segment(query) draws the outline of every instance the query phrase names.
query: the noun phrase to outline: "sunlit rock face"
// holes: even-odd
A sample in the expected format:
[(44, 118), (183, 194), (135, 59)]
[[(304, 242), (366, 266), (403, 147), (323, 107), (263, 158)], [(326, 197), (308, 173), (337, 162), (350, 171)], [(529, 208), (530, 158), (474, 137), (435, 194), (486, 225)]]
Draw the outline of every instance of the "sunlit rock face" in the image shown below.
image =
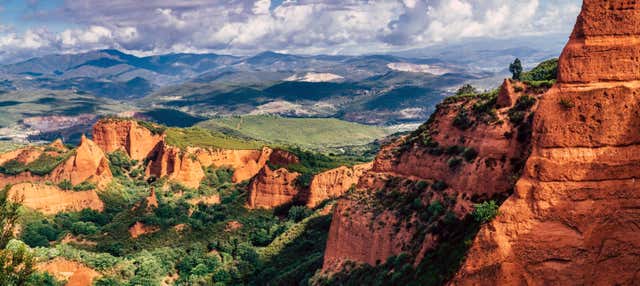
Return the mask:
[(640, 174), (640, 73), (640, 1), (585, 0), (572, 36), (560, 59), (559, 83), (542, 98), (534, 121), (532, 151), (523, 175), (517, 184), (515, 193), (503, 204), (496, 220), (482, 228), (473, 245), (466, 261), (453, 283), (455, 285), (634, 285), (640, 277), (640, 237), (638, 225), (640, 218), (640, 182), (636, 181)]

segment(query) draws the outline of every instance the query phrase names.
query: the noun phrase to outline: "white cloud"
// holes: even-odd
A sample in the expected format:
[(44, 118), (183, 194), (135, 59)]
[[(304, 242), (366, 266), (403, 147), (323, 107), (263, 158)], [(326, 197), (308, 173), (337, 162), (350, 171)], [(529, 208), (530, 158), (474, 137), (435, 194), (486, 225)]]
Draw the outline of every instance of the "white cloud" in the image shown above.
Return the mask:
[(78, 28), (68, 29), (56, 33), (34, 28), (18, 33), (0, 27), (0, 32), (5, 31), (5, 35), (0, 37), (0, 46), (9, 54), (13, 51), (28, 49), (39, 51), (62, 52), (66, 50), (84, 50), (99, 47), (113, 47), (141, 53), (199, 51), (222, 52), (245, 54), (266, 50), (272, 50), (296, 53), (361, 53), (382, 52), (421, 47), (440, 42), (475, 37), (506, 38), (525, 35), (563, 32), (568, 35), (579, 10), (580, 0), (385, 0), (379, 1), (357, 0), (287, 0), (274, 9), (270, 0), (203, 0), (181, 1), (159, 0), (140, 1), (122, 0), (68, 0), (61, 9), (54, 9), (44, 16), (57, 21), (70, 21)]

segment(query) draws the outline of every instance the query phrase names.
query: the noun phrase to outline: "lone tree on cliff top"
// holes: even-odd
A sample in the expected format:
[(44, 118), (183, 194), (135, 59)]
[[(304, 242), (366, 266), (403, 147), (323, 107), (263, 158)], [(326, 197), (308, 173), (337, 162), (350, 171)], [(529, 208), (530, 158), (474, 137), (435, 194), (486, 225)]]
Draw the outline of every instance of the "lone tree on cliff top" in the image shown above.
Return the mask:
[(515, 80), (520, 80), (523, 69), (522, 64), (519, 58), (516, 58), (514, 62), (511, 65), (510, 63), (509, 69), (513, 76), (511, 77)]

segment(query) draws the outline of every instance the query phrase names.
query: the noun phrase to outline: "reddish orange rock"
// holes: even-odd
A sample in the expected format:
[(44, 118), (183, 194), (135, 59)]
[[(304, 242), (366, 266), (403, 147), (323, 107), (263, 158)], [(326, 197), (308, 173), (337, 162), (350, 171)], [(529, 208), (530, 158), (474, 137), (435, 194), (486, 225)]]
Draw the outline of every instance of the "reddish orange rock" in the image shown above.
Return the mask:
[(154, 233), (160, 230), (158, 227), (152, 226), (148, 226), (141, 222), (136, 222), (135, 224), (130, 227), (128, 231), (131, 237), (131, 238), (135, 239), (138, 238), (143, 235)]
[(326, 199), (339, 197), (346, 192), (352, 187), (358, 184), (361, 177), (372, 168), (372, 163), (357, 165), (351, 168), (347, 167), (341, 167), (318, 174), (312, 179), (306, 200), (306, 205), (311, 208), (315, 207), (318, 204)]
[[(521, 93), (515, 91), (514, 84), (511, 79), (505, 79), (503, 83), (500, 88), (497, 100), (497, 107), (509, 107), (513, 105), (517, 100)], [(515, 86), (520, 88), (524, 88), (518, 83), (516, 83)]]
[(37, 265), (37, 270), (51, 273), (57, 280), (67, 280), (66, 286), (83, 286), (92, 285), (94, 280), (102, 275), (94, 270), (78, 262), (69, 260), (62, 258), (56, 258), (56, 259)]
[(107, 158), (101, 148), (92, 141), (83, 136), (80, 143), (75, 151), (75, 154), (53, 170), (47, 177), (48, 180), (55, 182), (60, 182), (64, 180), (69, 180), (74, 185), (89, 181), (94, 183), (99, 187), (103, 187), (111, 181), (112, 177)]
[(402, 252), (402, 242), (409, 239), (411, 234), (405, 231), (395, 232), (393, 225), (396, 221), (394, 217), (388, 213), (382, 215), (374, 218), (370, 214), (364, 215), (358, 212), (359, 208), (356, 203), (348, 200), (340, 200), (334, 208), (331, 225), (329, 232), (330, 239), (327, 242), (324, 258), (323, 269), (329, 269), (338, 270), (342, 262), (347, 260), (374, 265), (385, 262), (387, 258)]
[(543, 96), (533, 126), (533, 147), (522, 178), (518, 181), (515, 192), (500, 208), (500, 215), (491, 223), (483, 227), (475, 240), (465, 263), (452, 284), (457, 285), (633, 285), (637, 283), (640, 271), (640, 237), (637, 226), (640, 216), (640, 186), (637, 181), (640, 163), (640, 141), (638, 109), (640, 105), (640, 88), (637, 83), (640, 78), (640, 2), (616, 0), (609, 1), (585, 0), (573, 34), (560, 59), (559, 84)]
[(48, 215), (63, 212), (71, 212), (80, 211), (86, 208), (101, 211), (104, 209), (104, 205), (95, 191), (64, 191), (55, 186), (43, 184), (31, 183), (20, 183), (12, 186), (9, 193), (11, 198), (22, 202), (25, 207), (36, 210)]
[(249, 186), (249, 190), (248, 207), (253, 208), (271, 208), (292, 202), (300, 192), (298, 187), (296, 185), (296, 179), (301, 175), (298, 173), (289, 171), (283, 168), (273, 171), (268, 166), (264, 166), (262, 170), (254, 177)]
[(126, 152), (132, 160), (143, 160), (150, 157), (158, 145), (163, 139), (165, 135), (152, 133), (149, 129), (139, 125), (137, 121), (133, 120), (117, 119), (102, 119), (95, 124), (93, 128), (92, 135), (93, 140), (107, 153), (110, 153), (119, 150)]
[(273, 151), (271, 148), (266, 147), (261, 150), (236, 150), (214, 149), (210, 149), (194, 148), (192, 152), (196, 156), (198, 161), (205, 167), (213, 166), (216, 167), (231, 167), (234, 169), (233, 182), (241, 182), (253, 178), (268, 161)]
[(163, 143), (157, 156), (153, 161), (150, 161), (146, 171), (148, 175), (152, 175), (158, 178), (166, 177), (170, 180), (181, 184), (190, 188), (198, 188), (205, 175), (201, 164), (197, 161), (197, 157), (177, 147), (169, 146)]
[[(384, 262), (390, 256), (409, 251), (416, 265), (429, 251), (438, 246), (442, 239), (437, 232), (426, 234), (423, 241), (413, 241), (416, 230), (415, 223), (403, 222), (398, 231), (388, 227), (397, 222), (392, 210), (375, 217), (373, 209), (381, 206), (375, 206), (378, 192), (388, 193), (392, 191), (405, 192), (411, 191), (404, 186), (414, 186), (421, 181), (432, 185), (437, 182), (446, 186), (441, 190), (427, 189), (421, 191), (421, 199), (426, 205), (436, 201), (450, 201), (447, 211), (461, 218), (473, 211), (473, 202), (508, 195), (528, 153), (527, 131), (519, 134), (520, 128), (509, 122), (508, 112), (517, 99), (507, 101), (511, 105), (496, 109), (495, 118), (478, 118), (473, 112), (473, 107), (480, 99), (453, 98), (440, 105), (430, 121), (410, 136), (404, 137), (382, 148), (373, 163), (372, 169), (361, 176), (354, 193), (342, 199), (335, 210), (325, 252), (323, 269), (328, 272), (339, 270), (342, 262), (351, 261), (375, 265), (378, 261)], [(460, 129), (453, 124), (463, 108), (467, 113), (472, 124), (466, 128)], [(527, 89), (523, 86), (523, 92), (513, 93), (509, 98), (526, 93)], [(447, 155), (448, 149), (457, 150)], [(471, 154), (465, 159), (462, 153)]]

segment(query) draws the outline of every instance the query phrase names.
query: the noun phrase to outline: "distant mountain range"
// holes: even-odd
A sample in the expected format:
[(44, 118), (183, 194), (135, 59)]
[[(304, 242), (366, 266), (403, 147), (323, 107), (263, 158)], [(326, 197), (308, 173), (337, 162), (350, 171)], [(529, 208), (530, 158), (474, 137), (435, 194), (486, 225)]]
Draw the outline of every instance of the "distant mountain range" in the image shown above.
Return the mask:
[[(508, 63), (516, 56), (526, 59), (524, 64), (556, 56), (551, 48), (539, 50), (497, 41), (494, 46), (488, 44), (452, 45), (450, 49), (435, 46), (432, 50), (406, 51), (391, 55), (334, 56), (326, 55), (305, 56), (266, 52), (251, 56), (236, 56), (212, 54), (171, 54), (140, 57), (115, 50), (100, 50), (77, 54), (49, 55), (0, 66), (0, 106), (4, 114), (0, 114), (0, 127), (21, 126), (29, 121), (31, 129), (38, 120), (49, 122), (75, 122), (67, 119), (51, 119), (46, 116), (76, 116), (120, 113), (125, 114), (153, 114), (157, 121), (180, 112), (180, 118), (212, 118), (217, 116), (272, 114), (291, 117), (332, 117), (354, 122), (376, 125), (415, 124), (426, 120), (439, 102), (462, 84), (471, 82), (482, 89), (495, 87), (507, 74)], [(48, 125), (47, 132), (56, 128)]]

